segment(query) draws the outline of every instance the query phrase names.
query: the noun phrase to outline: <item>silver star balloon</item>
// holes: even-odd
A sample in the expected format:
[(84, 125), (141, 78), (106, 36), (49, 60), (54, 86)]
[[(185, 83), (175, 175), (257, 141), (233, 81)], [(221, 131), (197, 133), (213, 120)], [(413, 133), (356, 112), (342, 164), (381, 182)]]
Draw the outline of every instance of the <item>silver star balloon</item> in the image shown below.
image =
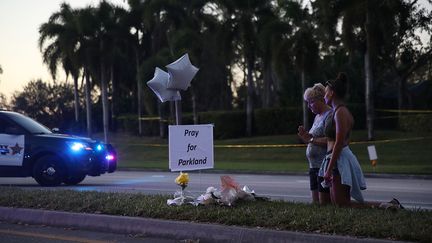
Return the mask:
[(185, 54), (177, 60), (171, 63), (166, 66), (169, 74), (168, 89), (179, 90), (186, 90), (190, 85), (191, 81), (198, 71), (199, 69), (191, 64), (188, 54)]
[(155, 71), (154, 76), (151, 80), (147, 82), (147, 84), (153, 92), (154, 92), (161, 102), (179, 100), (181, 100), (181, 97), (179, 91), (175, 90), (168, 89), (167, 86), (169, 78), (169, 74), (166, 72), (157, 67), (156, 67)]

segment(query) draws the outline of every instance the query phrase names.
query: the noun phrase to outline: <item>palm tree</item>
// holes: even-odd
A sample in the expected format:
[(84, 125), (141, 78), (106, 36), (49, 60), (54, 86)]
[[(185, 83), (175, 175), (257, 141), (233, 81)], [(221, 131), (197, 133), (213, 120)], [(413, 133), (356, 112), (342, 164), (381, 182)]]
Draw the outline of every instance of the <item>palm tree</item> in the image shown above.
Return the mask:
[(380, 44), (382, 47), (379, 53), (380, 62), (380, 68), (390, 71), (390, 75), (394, 77), (392, 82), (398, 87), (398, 109), (400, 110), (408, 108), (407, 99), (407, 89), (409, 79), (420, 69), (425, 66), (432, 57), (432, 50), (431, 43), (422, 43), (419, 33), (423, 32), (431, 34), (432, 28), (430, 24), (432, 21), (432, 11), (425, 9), (415, 1), (400, 1), (402, 0), (380, 5), (380, 32), (383, 36)]
[(191, 95), (192, 110), (195, 123), (198, 121), (197, 110), (210, 109), (231, 108), (230, 102), (232, 97), (229, 83), (228, 68), (230, 62), (227, 57), (231, 56), (231, 48), (226, 48), (227, 44), (231, 44), (231, 40), (229, 36), (217, 19), (219, 16), (207, 10), (211, 7), (216, 7), (215, 5), (209, 6), (207, 1), (197, 0), (186, 2), (179, 2), (176, 4), (170, 4), (165, 7), (171, 11), (166, 14), (165, 22), (169, 26), (168, 39), (168, 45), (174, 57), (180, 56), (185, 53), (189, 53), (190, 58), (195, 65), (201, 68), (187, 93)]
[(92, 87), (90, 81), (91, 73), (90, 68), (90, 64), (91, 40), (91, 32), (93, 28), (91, 27), (94, 22), (92, 17), (94, 9), (91, 7), (85, 7), (87, 8), (77, 9), (77, 20), (79, 28), (80, 37), (78, 41), (79, 45), (78, 56), (80, 66), (83, 70), (82, 76), (85, 78), (85, 94), (86, 114), (86, 118), (87, 136), (92, 138), (92, 108), (91, 91)]
[[(309, 12), (308, 8), (302, 8), (299, 2), (293, 1), (287, 1), (280, 4), (284, 13), (282, 20), (287, 24), (290, 24), (291, 30), (287, 33), (286, 44), (283, 46), (290, 46), (289, 51), (295, 65), (300, 74), (302, 92), (300, 93), (303, 94), (307, 85), (307, 78), (315, 69), (319, 59), (319, 51), (318, 42), (316, 36), (316, 29), (314, 26), (314, 20)], [(302, 96), (301, 100), (303, 113), (303, 123), (306, 128), (309, 128), (309, 112)]]
[(124, 11), (124, 10), (117, 7), (114, 7), (109, 3), (105, 1), (101, 1), (95, 12), (95, 14), (97, 21), (97, 28), (95, 31), (95, 38), (99, 43), (99, 59), (100, 83), (102, 102), (103, 121), (104, 141), (108, 143), (109, 123), (108, 89), (109, 81), (107, 77), (109, 74), (113, 74), (113, 61), (117, 52), (118, 30), (119, 22)]
[[(43, 54), (43, 61), (47, 64), (54, 81), (56, 78), (57, 66), (61, 63), (67, 77), (71, 74), (74, 80), (75, 121), (79, 123), (79, 103), (78, 86), (79, 70), (76, 51), (78, 42), (79, 35), (77, 26), (76, 11), (71, 8), (69, 4), (65, 3), (62, 3), (59, 11), (52, 14), (47, 22), (42, 24), (39, 29), (40, 36), (39, 41), (39, 45), (40, 49)], [(47, 41), (49, 43), (46, 47)]]
[(269, 108), (279, 103), (280, 78), (277, 72), (276, 67), (281, 64), (285, 66), (287, 60), (286, 57), (279, 59), (280, 55), (279, 55), (283, 50), (287, 34), (291, 32), (292, 30), (291, 26), (280, 16), (277, 8), (273, 11), (269, 11), (266, 17), (259, 21), (257, 34), (258, 42), (258, 55), (260, 58), (263, 66), (261, 67), (263, 80), (261, 96), (262, 100), (262, 104), (264, 108)]
[(244, 60), (246, 73), (247, 98), (246, 105), (246, 114), (247, 118), (246, 123), (246, 134), (251, 137), (252, 134), (252, 122), (254, 106), (255, 84), (253, 74), (256, 66), (257, 56), (257, 31), (258, 23), (262, 17), (266, 17), (268, 12), (271, 11), (271, 3), (267, 1), (251, 0), (228, 1), (224, 0), (219, 0), (220, 6), (224, 13), (224, 20), (234, 35), (233, 35), (235, 42), (234, 46), (238, 47), (237, 52), (241, 60)]
[[(420, 46), (418, 33), (424, 30), (430, 33), (431, 29), (430, 23), (432, 19), (430, 10), (418, 9), (417, 1), (405, 1), (401, 0), (393, 1), (364, 0), (346, 1), (324, 1), (318, 0), (313, 3), (318, 13), (328, 13), (334, 29), (337, 24), (337, 20), (342, 20), (341, 40), (351, 54), (359, 53), (363, 54), (364, 66), (366, 115), (366, 122), (369, 140), (374, 139), (374, 92), (375, 82), (379, 80), (379, 74), (384, 73), (390, 70), (396, 78), (399, 88), (399, 108), (403, 108), (403, 95), (406, 88), (405, 81), (414, 72), (427, 63), (427, 59), (432, 57), (432, 50), (429, 46), (420, 50), (414, 46)], [(406, 56), (413, 61), (407, 62)]]
[(351, 53), (358, 51), (362, 52), (364, 63), (365, 91), (366, 117), (366, 124), (368, 132), (368, 139), (371, 140), (374, 138), (374, 130), (373, 126), (374, 118), (373, 74), (372, 63), (376, 56), (375, 50), (377, 50), (376, 39), (372, 34), (377, 33), (376, 28), (378, 26), (371, 23), (376, 23), (378, 15), (372, 13), (373, 9), (377, 7), (379, 3), (374, 0), (337, 1), (337, 0), (328, 1), (318, 0), (313, 3), (315, 14), (318, 19), (318, 23), (325, 29), (329, 30), (326, 36), (331, 39), (330, 42), (334, 43), (336, 28), (340, 20), (342, 24), (341, 41)]
[(141, 119), (143, 112), (142, 113), (143, 96), (142, 92), (143, 92), (141, 72), (140, 73), (141, 59), (142, 59), (141, 55), (143, 43), (144, 25), (144, 8), (148, 3), (137, 0), (127, 0), (130, 7), (127, 18), (127, 28), (129, 28), (132, 36), (128, 39), (130, 43), (133, 48), (133, 52), (135, 63), (136, 77), (135, 75), (136, 81), (137, 98), (138, 132), (141, 136), (143, 131)]

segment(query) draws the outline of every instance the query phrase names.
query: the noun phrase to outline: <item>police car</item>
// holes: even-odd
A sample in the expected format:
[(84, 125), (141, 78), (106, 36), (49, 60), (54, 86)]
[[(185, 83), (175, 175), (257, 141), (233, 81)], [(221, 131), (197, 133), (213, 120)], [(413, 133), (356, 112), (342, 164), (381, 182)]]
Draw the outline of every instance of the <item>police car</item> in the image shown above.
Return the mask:
[(111, 145), (83, 137), (54, 133), (49, 129), (32, 119), (19, 113), (8, 111), (0, 111), (0, 177), (33, 177), (41, 186), (57, 186), (63, 183), (67, 185), (75, 185), (84, 180), (87, 175), (92, 176), (98, 176), (107, 172), (111, 173), (115, 171), (117, 166), (117, 157), (114, 149)]

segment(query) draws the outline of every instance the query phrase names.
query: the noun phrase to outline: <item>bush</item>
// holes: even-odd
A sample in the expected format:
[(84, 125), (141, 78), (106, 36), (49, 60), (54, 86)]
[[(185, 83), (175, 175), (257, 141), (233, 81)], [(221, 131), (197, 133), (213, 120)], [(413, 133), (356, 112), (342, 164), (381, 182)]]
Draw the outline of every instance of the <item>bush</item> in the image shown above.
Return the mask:
[[(138, 135), (139, 131), (138, 119), (136, 114), (126, 114), (128, 115), (123, 115), (118, 117), (117, 120), (117, 125), (119, 130), (128, 133)], [(145, 117), (144, 118), (141, 122), (142, 128), (142, 135), (147, 136), (159, 136), (160, 134), (159, 119), (150, 119), (146, 120)], [(166, 125), (163, 126), (166, 127)], [(149, 118), (151, 117), (146, 117)]]
[(348, 104), (347, 106), (353, 116), (354, 120), (354, 125), (353, 129), (359, 130), (361, 129), (365, 129), (366, 127), (366, 113), (365, 109), (366, 109), (364, 104), (354, 103), (350, 103), (352, 104)]
[(403, 131), (420, 132), (432, 132), (432, 125), (430, 121), (432, 120), (432, 114), (413, 114), (415, 115), (409, 114), (405, 114), (407, 115), (402, 115), (400, 119), (399, 124), (400, 129), (405, 130)]
[(246, 122), (246, 113), (243, 111), (214, 111), (210, 112), (205, 112), (199, 113), (199, 124), (214, 124), (214, 138), (220, 139), (235, 138), (241, 137), (245, 136), (246, 128), (245, 126)]
[(385, 110), (381, 110), (377, 109), (375, 113), (375, 128), (377, 129), (390, 130), (397, 130), (398, 128), (398, 116), (396, 112)]
[(266, 135), (289, 134), (296, 133), (298, 127), (302, 122), (302, 111), (301, 107), (292, 107), (290, 108), (279, 108), (263, 109), (259, 109), (255, 110), (254, 115), (255, 126), (254, 127), (254, 135)]
[[(262, 136), (284, 134), (293, 134), (297, 132), (297, 128), (302, 122), (302, 106), (296, 107), (287, 107), (263, 109), (257, 109), (254, 111), (253, 124), (253, 135)], [(202, 112), (198, 113), (198, 124), (214, 124), (214, 139), (220, 139), (237, 138), (246, 136), (246, 114), (244, 110), (238, 111), (216, 111)], [(432, 115), (421, 115), (417, 116), (409, 115), (404, 116), (400, 126), (403, 130), (412, 131), (417, 128), (420, 129), (432, 130), (431, 126), (428, 122)], [(375, 128), (380, 129), (396, 129), (398, 123), (397, 117), (392, 113), (377, 111), (375, 114)], [(354, 127), (355, 130), (366, 129), (366, 121), (365, 108), (364, 104), (353, 103), (347, 105), (355, 120)], [(119, 129), (132, 134), (138, 134), (138, 120), (135, 114), (120, 116), (117, 121)], [(150, 120), (142, 120), (143, 136), (160, 136), (159, 119), (152, 119)], [(182, 124), (194, 124), (192, 113), (184, 113), (182, 119)], [(168, 124), (175, 124), (175, 119), (168, 121), (164, 121), (164, 130), (163, 132), (164, 138), (167, 134), (167, 128)], [(314, 115), (310, 113), (311, 123), (313, 120)]]
[(117, 125), (119, 130), (123, 132), (127, 132), (133, 134), (137, 134), (138, 132), (138, 123), (137, 116), (132, 114), (127, 114), (125, 115), (124, 115), (117, 117)]

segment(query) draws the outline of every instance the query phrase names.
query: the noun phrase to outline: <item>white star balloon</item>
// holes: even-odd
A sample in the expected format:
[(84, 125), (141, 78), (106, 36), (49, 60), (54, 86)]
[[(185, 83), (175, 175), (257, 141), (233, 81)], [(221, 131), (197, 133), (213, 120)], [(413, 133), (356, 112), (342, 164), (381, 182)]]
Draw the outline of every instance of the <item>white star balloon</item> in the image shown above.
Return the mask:
[(166, 66), (169, 74), (168, 89), (179, 90), (186, 90), (190, 85), (191, 81), (198, 71), (199, 69), (191, 64), (188, 54), (185, 54), (177, 60), (171, 63)]
[(179, 92), (180, 91), (167, 89), (167, 86), (169, 78), (169, 74), (166, 72), (157, 67), (156, 67), (155, 71), (154, 76), (151, 80), (147, 82), (147, 84), (152, 90), (154, 92), (161, 102), (179, 100), (181, 100), (181, 97)]

